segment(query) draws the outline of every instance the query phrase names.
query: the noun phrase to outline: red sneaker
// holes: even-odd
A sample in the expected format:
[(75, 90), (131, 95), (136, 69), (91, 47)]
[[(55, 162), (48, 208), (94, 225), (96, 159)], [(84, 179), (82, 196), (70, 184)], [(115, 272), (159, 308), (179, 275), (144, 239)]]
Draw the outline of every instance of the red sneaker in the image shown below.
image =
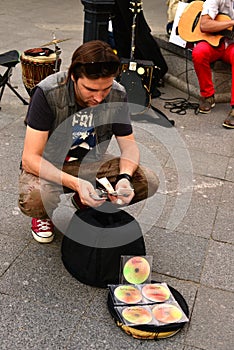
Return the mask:
[(32, 218), (31, 227), (33, 236), (36, 241), (42, 243), (49, 243), (53, 241), (54, 237), (54, 226), (51, 220), (49, 219), (42, 219)]

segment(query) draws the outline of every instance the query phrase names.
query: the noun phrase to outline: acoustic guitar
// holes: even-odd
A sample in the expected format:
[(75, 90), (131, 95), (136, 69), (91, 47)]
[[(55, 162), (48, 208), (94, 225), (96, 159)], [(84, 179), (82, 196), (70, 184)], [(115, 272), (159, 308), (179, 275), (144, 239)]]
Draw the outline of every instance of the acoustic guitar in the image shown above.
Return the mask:
[[(227, 29), (216, 33), (207, 33), (201, 32), (200, 28), (201, 14), (203, 6), (203, 1), (194, 1), (187, 5), (184, 11), (183, 11), (179, 20), (178, 27), (178, 33), (181, 38), (186, 41), (191, 42), (206, 41), (213, 46), (218, 46), (221, 38), (226, 37), (230, 39), (234, 39), (233, 26)], [(229, 16), (224, 14), (218, 14), (214, 20), (221, 21), (226, 21), (231, 20)]]

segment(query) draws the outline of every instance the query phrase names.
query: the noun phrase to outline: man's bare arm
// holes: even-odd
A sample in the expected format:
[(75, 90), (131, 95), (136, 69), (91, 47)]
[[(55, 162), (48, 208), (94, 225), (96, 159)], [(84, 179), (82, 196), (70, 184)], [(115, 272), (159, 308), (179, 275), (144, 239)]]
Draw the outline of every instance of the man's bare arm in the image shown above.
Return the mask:
[(201, 17), (200, 28), (202, 32), (208, 33), (212, 33), (219, 32), (226, 29), (232, 28), (234, 25), (234, 20), (223, 21), (219, 21), (215, 19), (213, 19), (208, 15), (202, 15)]
[(78, 192), (82, 203), (88, 205), (93, 206), (97, 206), (97, 202), (90, 197), (90, 193), (95, 192), (92, 184), (86, 180), (80, 179), (64, 172), (57, 168), (52, 164), (48, 161), (42, 157), (44, 149), (48, 139), (48, 132), (44, 131), (39, 131), (31, 128), (27, 126), (23, 153), (22, 158), (22, 166), (25, 171), (32, 174), (45, 179), (52, 182), (65, 186), (76, 192)]
[(133, 134), (127, 135), (129, 136), (116, 137), (121, 153), (120, 162), (120, 173), (126, 173), (130, 175), (133, 175), (139, 164), (140, 157), (139, 150), (137, 145)]

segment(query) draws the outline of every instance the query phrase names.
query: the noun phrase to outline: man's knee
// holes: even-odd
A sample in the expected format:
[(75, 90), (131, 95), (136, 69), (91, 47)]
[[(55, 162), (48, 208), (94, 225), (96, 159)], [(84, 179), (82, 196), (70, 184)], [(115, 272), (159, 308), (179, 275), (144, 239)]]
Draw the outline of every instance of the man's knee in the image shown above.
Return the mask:
[(159, 180), (157, 175), (153, 171), (149, 171), (149, 169), (147, 173), (148, 190), (148, 197), (150, 197), (154, 195), (157, 191), (159, 186)]
[(27, 215), (28, 216), (38, 218), (44, 218), (48, 217), (48, 215), (43, 204), (40, 191), (38, 190), (32, 189), (32, 190), (26, 193), (19, 193), (18, 204), (19, 208), (23, 214)]
[(27, 172), (22, 172), (19, 181), (19, 194), (18, 205), (21, 211), (26, 215), (31, 217), (42, 218), (50, 217), (58, 205), (60, 199), (59, 197), (61, 193), (60, 188), (57, 188), (58, 186), (45, 182), (45, 184), (42, 183), (39, 178), (31, 174), (25, 173)]
[(158, 177), (155, 172), (154, 172), (148, 168), (141, 166), (139, 166), (133, 177), (133, 183), (135, 190), (136, 194), (136, 198), (134, 200), (135, 202), (146, 199), (154, 195), (158, 189), (159, 185), (159, 181)]

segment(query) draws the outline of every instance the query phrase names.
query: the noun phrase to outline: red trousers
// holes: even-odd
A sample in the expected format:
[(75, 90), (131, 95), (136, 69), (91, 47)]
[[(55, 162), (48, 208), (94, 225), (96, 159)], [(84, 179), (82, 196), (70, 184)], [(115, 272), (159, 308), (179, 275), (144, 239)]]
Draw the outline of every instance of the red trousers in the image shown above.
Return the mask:
[(231, 99), (230, 104), (234, 107), (234, 44), (229, 45), (226, 49), (223, 40), (218, 47), (211, 46), (210, 44), (204, 41), (200, 41), (194, 48), (192, 52), (192, 57), (194, 65), (195, 71), (197, 75), (200, 88), (200, 93), (202, 97), (209, 97), (213, 95), (215, 91), (212, 79), (212, 73), (211, 69), (210, 64), (218, 60), (222, 60), (223, 61), (231, 64), (232, 68), (232, 84)]

